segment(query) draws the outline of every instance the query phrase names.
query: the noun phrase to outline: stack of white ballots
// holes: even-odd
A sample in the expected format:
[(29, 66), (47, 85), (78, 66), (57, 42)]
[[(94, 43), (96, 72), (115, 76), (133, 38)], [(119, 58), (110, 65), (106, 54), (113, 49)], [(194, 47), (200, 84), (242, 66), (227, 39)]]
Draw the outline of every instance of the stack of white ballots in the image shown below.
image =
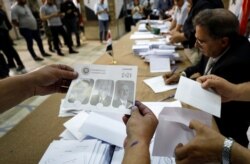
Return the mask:
[[(51, 163), (56, 164), (69, 162), (78, 164), (82, 163), (93, 164), (100, 163), (104, 164), (113, 163), (121, 163), (123, 156), (124, 151), (122, 147), (123, 147), (123, 143), (126, 136), (126, 128), (122, 120), (123, 114), (112, 113), (108, 112), (102, 113), (97, 113), (93, 112), (89, 113), (82, 111), (64, 124), (66, 129), (60, 136), (62, 140), (54, 141), (52, 142), (46, 151), (39, 163), (42, 164), (47, 164)], [(180, 107), (181, 105), (179, 101), (174, 102), (149, 102), (145, 103), (148, 107), (152, 109), (155, 115), (158, 116), (162, 109), (167, 106), (170, 107)], [(164, 161), (168, 163), (173, 163), (173, 158), (163, 157), (152, 157), (152, 163), (155, 164), (160, 162), (158, 161)]]
[(122, 121), (122, 114), (113, 113), (109, 113), (99, 114), (94, 112), (88, 113), (82, 111), (64, 124), (66, 129), (60, 136), (61, 140), (57, 141), (53, 141), (50, 145), (39, 163), (41, 164), (50, 163), (56, 164), (63, 163), (70, 161), (73, 163), (85, 163), (92, 164), (101, 163), (108, 164), (112, 158), (115, 146), (123, 147), (123, 143), (126, 136), (126, 129), (124, 124)]
[(113, 154), (114, 148), (115, 147), (111, 145), (96, 139), (89, 139), (87, 140), (80, 141), (76, 140), (57, 140), (52, 142), (49, 146), (47, 150), (40, 161), (39, 164), (60, 164), (65, 163), (84, 164), (97, 164), (95, 163), (109, 164)]
[(130, 37), (131, 40), (135, 40), (146, 39), (163, 38), (163, 36), (159, 35), (152, 34), (151, 32), (134, 32)]
[(159, 39), (155, 41), (143, 40), (139, 40), (135, 41), (135, 43), (132, 47), (133, 52), (137, 55), (142, 56), (140, 57), (145, 57), (151, 55), (156, 55), (160, 56), (167, 57), (174, 59), (176, 58), (176, 54), (175, 50), (176, 46), (172, 45), (166, 45), (166, 43), (164, 40), (160, 39)]

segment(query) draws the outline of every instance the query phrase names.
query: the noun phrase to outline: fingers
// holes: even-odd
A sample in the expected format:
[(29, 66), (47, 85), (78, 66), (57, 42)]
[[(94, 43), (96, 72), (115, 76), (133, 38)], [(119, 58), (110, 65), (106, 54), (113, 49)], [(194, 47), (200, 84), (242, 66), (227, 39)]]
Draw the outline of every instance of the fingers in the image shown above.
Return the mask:
[(202, 83), (202, 87), (206, 88), (210, 88), (216, 86), (217, 80), (218, 82), (219, 77), (214, 75), (205, 75), (207, 76), (202, 76), (198, 78), (197, 79), (198, 82)]
[[(70, 71), (66, 69), (67, 70), (63, 69), (62, 70), (58, 70), (58, 72), (57, 73), (61, 76), (58, 76), (62, 79), (67, 79), (72, 80), (76, 78), (77, 78), (78, 74), (79, 73), (70, 70)], [(66, 68), (65, 66), (64, 68)]]
[(180, 78), (176, 76), (178, 75), (172, 75), (172, 76), (166, 79), (165, 78), (165, 82), (164, 80), (165, 84), (169, 85), (177, 83), (179, 79)]
[(154, 115), (152, 111), (146, 106), (139, 101), (136, 101), (135, 104), (138, 108), (141, 114), (144, 116), (148, 114), (153, 114)]
[(124, 115), (122, 118), (123, 121), (125, 125), (126, 125), (130, 117), (130, 115)]
[(69, 88), (67, 87), (58, 87), (57, 92), (60, 93), (66, 93), (67, 92)]
[(176, 146), (175, 151), (175, 157), (177, 161), (181, 161), (182, 160), (188, 156), (188, 150), (186, 146), (185, 146), (181, 143), (180, 143)]
[(189, 126), (190, 130), (191, 129), (197, 130), (199, 129), (204, 125), (202, 123), (196, 120), (191, 120)]
[(58, 68), (62, 70), (73, 71), (75, 70), (71, 67), (63, 64), (52, 64), (51, 66), (55, 68)]

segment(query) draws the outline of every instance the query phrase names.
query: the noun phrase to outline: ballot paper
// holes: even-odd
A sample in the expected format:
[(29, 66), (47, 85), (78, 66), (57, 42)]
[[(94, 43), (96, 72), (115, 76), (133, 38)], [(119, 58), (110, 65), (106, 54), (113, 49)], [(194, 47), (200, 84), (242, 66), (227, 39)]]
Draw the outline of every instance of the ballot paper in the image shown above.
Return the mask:
[(182, 59), (178, 53), (174, 53), (170, 55), (164, 55), (166, 56), (158, 55), (154, 55), (149, 52), (151, 51), (146, 51), (148, 52), (140, 52), (139, 55), (140, 56), (144, 58), (144, 61), (149, 63), (150, 62), (150, 58), (152, 57), (157, 58), (169, 58), (171, 63), (171, 64), (175, 64), (175, 61), (181, 61)]
[(59, 136), (62, 140), (77, 140), (77, 139), (69, 130), (65, 129)]
[(69, 163), (73, 164), (88, 163), (93, 153), (95, 147), (98, 140), (94, 139), (92, 140), (85, 140), (81, 142), (80, 142), (76, 140), (64, 140), (54, 141), (50, 144), (42, 158), (39, 163), (40, 164), (56, 164)]
[(73, 80), (68, 91), (64, 101), (62, 101), (61, 109), (60, 113), (65, 115), (67, 112), (75, 114), (82, 110), (87, 111), (109, 111), (121, 113), (126, 114), (130, 114), (130, 107), (133, 106), (135, 100), (135, 96), (137, 73), (137, 66), (127, 66), (95, 65), (76, 65), (75, 70), (79, 74), (77, 79)]
[(170, 102), (141, 102), (145, 105), (150, 109), (151, 109), (153, 113), (154, 113), (157, 118), (158, 118), (160, 113), (163, 109), (163, 108), (168, 107), (182, 107), (181, 102), (179, 101), (174, 101)]
[(158, 57), (156, 58), (152, 56), (150, 59), (150, 71), (151, 73), (164, 72), (169, 72), (171, 71), (170, 64), (170, 59), (168, 58), (160, 58)]
[(89, 115), (89, 114), (84, 111), (81, 112), (71, 119), (64, 123), (64, 127), (75, 137), (79, 140), (81, 141), (83, 139), (87, 136), (84, 132), (85, 131), (80, 131), (80, 127), (84, 124), (87, 119)]
[(144, 39), (149, 39), (158, 38), (162, 38), (164, 37), (160, 35), (156, 35), (149, 33), (141, 34), (139, 33), (135, 33), (137, 34), (132, 34), (130, 37), (131, 40)]
[(175, 99), (177, 99), (192, 106), (209, 113), (215, 116), (220, 117), (221, 115), (221, 97), (217, 94), (213, 92), (202, 88), (200, 83), (182, 76), (181, 76), (177, 89), (175, 96)]
[(146, 24), (147, 23), (154, 24), (159, 25), (157, 24), (162, 24), (165, 22), (162, 20), (154, 20), (144, 19), (146, 20), (141, 20), (140, 19), (139, 24)]
[(147, 52), (154, 55), (165, 56), (171, 55), (176, 51), (172, 49), (153, 49), (149, 52)]
[[(152, 155), (154, 143), (154, 141), (151, 141), (150, 148), (149, 147), (150, 155), (150, 163), (153, 164), (175, 164), (175, 158), (171, 157), (166, 157), (154, 156)], [(122, 148), (116, 147), (114, 151), (112, 159), (111, 164), (121, 164), (124, 156), (124, 148)]]
[(88, 117), (87, 119), (82, 126), (81, 125), (80, 131), (84, 132), (87, 135), (93, 137), (117, 146), (122, 147), (126, 136), (126, 129), (125, 125), (122, 121), (118, 121), (114, 119), (108, 117), (94, 112), (91, 112)]
[(153, 156), (157, 156), (172, 157), (174, 156), (174, 151), (177, 144), (181, 143), (185, 144), (189, 142), (194, 136), (194, 132), (189, 127), (189, 125), (190, 121), (194, 119), (199, 121), (209, 126), (211, 126), (212, 116), (209, 114), (205, 112), (197, 110), (196, 111), (187, 109), (179, 108), (164, 108), (161, 112), (159, 116), (159, 123), (156, 131), (154, 143)]
[(175, 89), (177, 88), (177, 84), (170, 85), (166, 85), (164, 81), (163, 76), (156, 76), (158, 77), (148, 78), (150, 79), (145, 79), (144, 82), (145, 83), (156, 93), (164, 92), (170, 90)]

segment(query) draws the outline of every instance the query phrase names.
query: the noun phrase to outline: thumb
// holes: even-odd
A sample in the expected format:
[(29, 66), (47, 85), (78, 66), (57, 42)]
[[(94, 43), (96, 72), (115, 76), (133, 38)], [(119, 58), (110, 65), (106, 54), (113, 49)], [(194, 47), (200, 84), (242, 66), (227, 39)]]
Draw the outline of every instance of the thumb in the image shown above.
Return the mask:
[(137, 106), (133, 106), (131, 109), (131, 117), (136, 117), (141, 116), (140, 112)]
[(203, 126), (205, 125), (200, 122), (196, 120), (191, 120), (189, 126), (189, 128), (195, 130), (197, 134), (198, 132), (199, 134), (199, 132), (202, 127)]
[(179, 143), (176, 147), (174, 153), (175, 151), (175, 157), (177, 160), (181, 160), (185, 158), (186, 158), (188, 150), (187, 152), (187, 150), (185, 146), (181, 143)]

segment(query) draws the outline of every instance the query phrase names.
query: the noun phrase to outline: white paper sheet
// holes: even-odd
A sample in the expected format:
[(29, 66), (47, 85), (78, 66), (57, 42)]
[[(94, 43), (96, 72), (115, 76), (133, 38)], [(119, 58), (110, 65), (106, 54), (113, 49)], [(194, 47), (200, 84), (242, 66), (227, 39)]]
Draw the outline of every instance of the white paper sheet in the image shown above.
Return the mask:
[(73, 80), (67, 93), (64, 101), (62, 101), (63, 104), (61, 105), (63, 112), (59, 113), (78, 113), (82, 110), (89, 112), (90, 111), (104, 111), (119, 112), (124, 114), (128, 114), (131, 112), (129, 108), (134, 104), (135, 99), (135, 95), (137, 74), (137, 67), (135, 66), (115, 65), (117, 66), (105, 65), (83, 64), (81, 65), (77, 65), (74, 67), (75, 71), (79, 74), (77, 79)]
[(158, 93), (168, 91), (174, 89), (178, 88), (177, 87), (177, 84), (170, 85), (166, 85), (162, 76), (156, 76), (158, 77), (148, 78), (150, 79), (145, 79), (144, 82), (156, 93)]
[(99, 151), (102, 144), (102, 141), (100, 140), (98, 140), (93, 150), (93, 152), (88, 163), (89, 164), (93, 164), (97, 156), (97, 152)]
[(80, 131), (80, 128), (84, 123), (89, 115), (87, 112), (83, 111), (81, 112), (66, 122), (64, 123), (64, 127), (70, 132), (79, 140), (80, 140), (80, 141), (86, 137), (86, 133), (85, 135), (84, 131)]
[(141, 102), (145, 105), (150, 109), (152, 110), (152, 111), (156, 116), (158, 118), (160, 113), (164, 107), (182, 107), (181, 102), (179, 101), (174, 101), (172, 102)]
[(144, 35), (140, 34), (132, 34), (130, 37), (131, 40), (144, 39), (150, 39), (157, 38), (161, 38), (163, 37), (159, 35), (149, 34), (142, 34)]
[(39, 163), (40, 164), (53, 164), (72, 163), (70, 164), (88, 163), (95, 147), (97, 140), (85, 140), (82, 142), (80, 142), (76, 140), (61, 140), (59, 141), (53, 141), (48, 148)]
[(159, 117), (159, 123), (156, 131), (155, 138), (153, 154), (155, 156), (161, 156), (170, 157), (174, 156), (174, 150), (177, 144), (180, 143), (186, 144), (187, 143), (194, 137), (194, 132), (188, 127), (191, 120), (195, 119), (208, 125), (211, 126), (211, 124), (212, 116), (202, 111), (195, 111), (186, 109), (178, 108), (164, 108), (160, 114)]
[(126, 128), (123, 122), (118, 121), (97, 113), (92, 112), (87, 119), (83, 125), (80, 129), (80, 130), (84, 132), (88, 135), (96, 138), (109, 143), (116, 146), (123, 147), (124, 140), (126, 136)]
[(66, 129), (67, 130), (65, 130), (58, 136), (63, 140), (77, 140), (77, 139), (71, 132)]
[(159, 58), (151, 57), (150, 60), (150, 71), (151, 73), (164, 72), (169, 72), (171, 71), (170, 64), (170, 59), (168, 58)]
[(211, 91), (206, 90), (202, 88), (200, 83), (197, 82), (182, 76), (181, 77), (178, 86), (175, 96), (175, 99), (177, 99), (192, 106), (209, 113), (218, 117), (222, 116), (221, 115), (221, 97), (213, 92)]

